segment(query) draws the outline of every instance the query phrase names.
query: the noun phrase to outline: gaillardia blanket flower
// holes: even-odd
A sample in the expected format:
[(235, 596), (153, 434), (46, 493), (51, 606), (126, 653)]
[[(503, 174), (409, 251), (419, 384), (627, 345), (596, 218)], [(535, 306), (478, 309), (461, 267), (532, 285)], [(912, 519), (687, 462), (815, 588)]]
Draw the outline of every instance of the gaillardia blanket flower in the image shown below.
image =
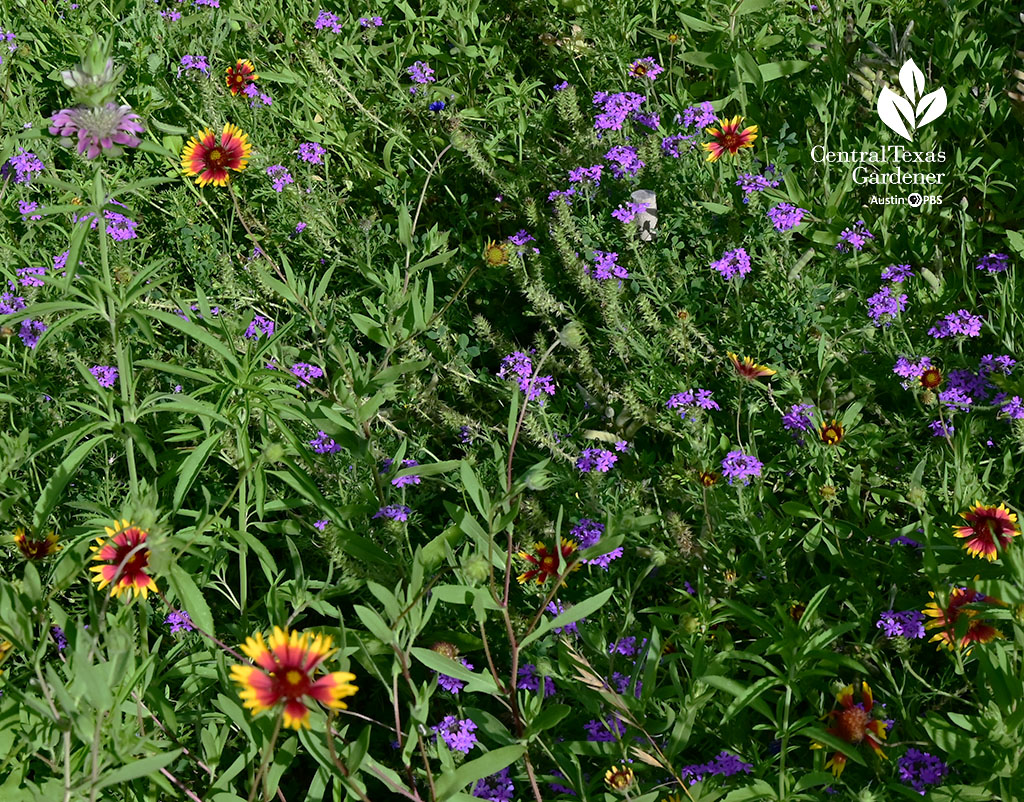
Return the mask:
[[(545, 544), (538, 542), (534, 544), (534, 555), (522, 550), (519, 555), (534, 567), (519, 575), (518, 582), (523, 583), (534, 580), (539, 584), (545, 583), (548, 579), (557, 577), (559, 573), (558, 563), (559, 563), (558, 555)], [(577, 549), (577, 544), (571, 540), (562, 537), (560, 550), (563, 558), (567, 563)], [(580, 567), (580, 563), (576, 561), (571, 570), (576, 570)]]
[(488, 266), (496, 267), (504, 265), (508, 263), (508, 251), (506, 242), (497, 242), (493, 240), (487, 242), (484, 252), (484, 259)]
[(56, 553), (63, 547), (57, 544), (57, 535), (52, 532), (43, 539), (34, 539), (28, 536), (22, 527), (18, 527), (13, 540), (25, 558), (29, 560), (38, 560)]
[(247, 59), (238, 59), (235, 65), (229, 66), (226, 70), (226, 82), (227, 86), (233, 95), (237, 95), (241, 93), (247, 84), (254, 82), (260, 77), (255, 71), (254, 65)]
[(984, 506), (977, 501), (968, 511), (960, 514), (968, 525), (953, 527), (955, 536), (959, 538), (968, 538), (963, 546), (971, 556), (983, 557), (991, 561), (995, 560), (999, 552), (1007, 548), (1014, 537), (1020, 534), (1016, 525), (1017, 516), (1004, 505), (996, 506)]
[(755, 363), (751, 357), (743, 357), (742, 360), (735, 354), (731, 352), (726, 352), (739, 376), (745, 379), (752, 381), (762, 377), (767, 377), (775, 374), (777, 371), (766, 366)]
[(739, 129), (743, 118), (738, 115), (729, 120), (725, 119), (718, 120), (720, 128), (709, 127), (705, 130), (715, 140), (702, 146), (709, 152), (707, 161), (714, 162), (726, 154), (735, 156), (741, 148), (753, 148), (753, 142), (756, 138), (757, 126), (750, 126), (740, 131)]
[(110, 594), (115, 597), (126, 591), (146, 598), (150, 590), (156, 590), (155, 580), (146, 573), (151, 552), (146, 545), (148, 532), (126, 520), (115, 520), (113, 527), (104, 527), (109, 539), (98, 538), (90, 549), (96, 555), (92, 558), (100, 563), (89, 569), (96, 574), (91, 579), (98, 583), (98, 589), (102, 590), (108, 585), (113, 584)]
[(830, 422), (822, 422), (818, 430), (818, 435), (821, 442), (827, 445), (832, 446), (838, 445), (845, 438), (845, 429), (841, 423), (834, 419)]
[(331, 636), (302, 634), (275, 626), (266, 643), (261, 632), (247, 639), (240, 649), (257, 665), (232, 665), (231, 678), (242, 687), (239, 694), (245, 706), (257, 714), (284, 702), (283, 725), (298, 730), (310, 727), (310, 711), (306, 699), (316, 700), (332, 710), (347, 709), (347, 704), (341, 700), (356, 693), (359, 687), (350, 684), (356, 678), (352, 673), (335, 671), (314, 679), (315, 670), (335, 652)]
[[(939, 629), (930, 640), (937, 641), (939, 649), (944, 645), (951, 650), (958, 647), (966, 650), (965, 654), (969, 655), (974, 643), (987, 643), (997, 638), (1002, 637), (1002, 633), (989, 623), (978, 619), (979, 609), (962, 609), (964, 605), (985, 602), (1002, 605), (1002, 601), (985, 595), (975, 590), (962, 587), (954, 587), (950, 593), (948, 602), (944, 608), (935, 600), (935, 592), (928, 592), (933, 601), (924, 608), (923, 613), (933, 619), (925, 625), (925, 629)], [(962, 614), (969, 619), (966, 630), (961, 637), (957, 637), (957, 622)]]
[(196, 183), (203, 187), (212, 182), (215, 186), (224, 186), (228, 184), (229, 178), (228, 170), (240, 171), (246, 168), (251, 153), (252, 145), (248, 141), (246, 134), (233, 124), (225, 124), (218, 141), (213, 131), (205, 128), (185, 146), (181, 159), (182, 170), (187, 175), (196, 177)]
[[(872, 718), (873, 700), (872, 692), (866, 681), (861, 684), (861, 702), (857, 703), (853, 701), (854, 689), (852, 684), (846, 686), (835, 695), (842, 709), (830, 711), (826, 716), (832, 721), (832, 725), (826, 732), (854, 746), (866, 743), (880, 758), (887, 759), (880, 742), (886, 739), (886, 728), (884, 720)], [(825, 766), (826, 770), (830, 767), (836, 779), (840, 776), (847, 762), (847, 758), (842, 752), (835, 752)], [(813, 743), (810, 748), (817, 749), (825, 748), (821, 743)]]

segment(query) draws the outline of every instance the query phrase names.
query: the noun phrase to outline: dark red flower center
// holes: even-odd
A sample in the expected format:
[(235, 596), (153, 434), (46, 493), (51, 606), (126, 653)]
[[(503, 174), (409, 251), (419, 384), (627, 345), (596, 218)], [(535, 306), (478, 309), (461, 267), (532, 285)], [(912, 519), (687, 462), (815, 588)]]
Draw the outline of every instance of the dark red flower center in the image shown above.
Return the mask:
[(282, 667), (275, 672), (271, 672), (270, 676), (273, 682), (273, 691), (280, 697), (285, 697), (289, 699), (298, 699), (308, 693), (311, 683), (306, 673), (295, 668)]
[(834, 730), (838, 737), (852, 744), (858, 744), (864, 739), (867, 729), (867, 725), (870, 721), (870, 715), (859, 707), (855, 706), (836, 713)]

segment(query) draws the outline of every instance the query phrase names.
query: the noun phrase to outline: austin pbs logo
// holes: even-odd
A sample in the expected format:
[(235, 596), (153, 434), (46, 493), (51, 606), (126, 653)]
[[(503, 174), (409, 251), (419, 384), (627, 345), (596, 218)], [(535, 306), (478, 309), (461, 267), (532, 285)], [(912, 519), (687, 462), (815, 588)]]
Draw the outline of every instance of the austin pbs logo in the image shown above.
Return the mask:
[(880, 118), (890, 129), (908, 141), (912, 141), (915, 131), (938, 118), (946, 110), (947, 100), (944, 87), (924, 95), (924, 75), (911, 59), (904, 64), (899, 73), (899, 81), (905, 96), (896, 93), (887, 86), (882, 88), (877, 104), (877, 110)]

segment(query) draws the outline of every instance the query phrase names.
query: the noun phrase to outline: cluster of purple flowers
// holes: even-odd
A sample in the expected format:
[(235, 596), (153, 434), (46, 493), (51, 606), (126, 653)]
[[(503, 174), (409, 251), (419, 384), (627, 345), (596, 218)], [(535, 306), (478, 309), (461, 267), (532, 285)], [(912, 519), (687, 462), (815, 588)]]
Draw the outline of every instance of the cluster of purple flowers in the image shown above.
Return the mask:
[(668, 155), (674, 158), (680, 158), (679, 144), (685, 141), (689, 141), (691, 150), (696, 147), (696, 135), (674, 134), (663, 138), (661, 145), (662, 150)]
[(259, 339), (261, 336), (272, 337), (275, 329), (275, 321), (256, 314), (243, 335), (245, 339)]
[(967, 337), (976, 337), (980, 336), (983, 320), (980, 316), (971, 313), (965, 309), (961, 309), (956, 312), (947, 315), (936, 323), (928, 332), (929, 336), (938, 339), (946, 338), (956, 335)]
[(19, 200), (18, 203), (19, 211), (22, 217), (22, 221), (26, 222), (30, 220), (34, 221), (42, 219), (42, 215), (33, 215), (32, 212), (36, 211), (39, 207), (38, 202), (32, 201)]
[(323, 377), (324, 373), (323, 369), (317, 366), (307, 363), (300, 362), (293, 364), (290, 368), (290, 372), (300, 381), (296, 385), (297, 390), (310, 385), (311, 381)]
[[(414, 82), (421, 85), (431, 83), (436, 81), (433, 69), (425, 62), (421, 61), (417, 61), (406, 70)], [(418, 87), (410, 87), (410, 94), (416, 94)]]
[(743, 276), (751, 272), (750, 257), (744, 248), (739, 248), (725, 252), (721, 258), (711, 263), (710, 267), (718, 271), (726, 282), (736, 276)]
[(690, 786), (702, 780), (707, 776), (716, 775), (727, 777), (743, 772), (749, 774), (753, 768), (752, 764), (745, 763), (737, 756), (723, 750), (712, 760), (703, 764), (694, 764), (682, 767), (680, 771), (681, 776), (690, 780)]
[(547, 400), (541, 397), (542, 393), (553, 396), (555, 392), (555, 385), (552, 376), (534, 377), (532, 361), (525, 352), (514, 352), (502, 359), (502, 365), (498, 373), (498, 377), (504, 379), (518, 377), (518, 385), (521, 391), (525, 393), (528, 401), (540, 399), (541, 406)]
[(640, 159), (635, 148), (628, 146), (614, 146), (606, 153), (604, 158), (611, 163), (610, 168), (615, 178), (621, 178), (626, 175), (635, 176), (646, 164)]
[(25, 308), (26, 304), (24, 297), (13, 295), (17, 289), (17, 285), (12, 281), (8, 281), (9, 291), (0, 294), (0, 315), (4, 315), (13, 314)]
[(315, 453), (322, 454), (331, 454), (341, 452), (341, 446), (335, 442), (333, 438), (329, 437), (326, 433), (321, 430), (318, 433), (317, 437), (310, 441), (309, 444)]
[(883, 628), (886, 638), (902, 637), (910, 639), (917, 639), (925, 637), (925, 630), (923, 625), (924, 614), (917, 610), (908, 610), (900, 612), (890, 610), (882, 613), (876, 624), (876, 628)]
[(19, 336), (25, 346), (31, 349), (36, 347), (41, 336), (47, 329), (46, 324), (41, 321), (31, 319), (27, 319), (22, 321), (19, 332)]
[(618, 654), (628, 657), (634, 657), (639, 651), (643, 649), (647, 642), (645, 637), (638, 648), (635, 636), (628, 636), (618, 639), (609, 645), (609, 654)]
[(209, 68), (208, 61), (206, 56), (190, 55), (181, 56), (180, 65), (177, 72), (177, 77), (180, 77), (183, 71), (187, 72), (191, 70), (200, 72), (209, 77)]
[(51, 636), (54, 640), (59, 652), (63, 652), (67, 647), (68, 644), (65, 633), (60, 626), (53, 626), (50, 631)]
[(813, 428), (813, 423), (811, 418), (805, 413), (814, 408), (812, 404), (796, 404), (790, 406), (789, 412), (782, 416), (782, 421), (784, 428), (792, 432), (794, 437), (798, 437), (798, 432), (808, 431)]
[(980, 259), (976, 266), (976, 270), (985, 270), (990, 274), (1005, 272), (1009, 266), (1009, 255), (1001, 253), (990, 253)]
[(584, 265), (584, 272), (592, 276), (597, 280), (608, 280), (613, 278), (624, 279), (628, 278), (629, 274), (627, 269), (617, 263), (618, 256), (618, 252), (607, 252), (599, 250), (594, 250), (593, 255), (595, 264), (593, 272), (591, 275), (589, 265)]
[(645, 96), (632, 92), (612, 93), (598, 92), (593, 95), (593, 104), (599, 107), (600, 111), (595, 118), (594, 126), (595, 130), (621, 130), (623, 124), (631, 115), (638, 111), (641, 105), (647, 101)]
[(626, 726), (615, 713), (611, 713), (608, 718), (608, 723), (611, 727), (598, 720), (591, 720), (584, 725), (587, 735), (588, 742), (613, 742), (620, 739), (626, 733)]
[(477, 737), (474, 732), (478, 726), (470, 719), (458, 719), (453, 715), (446, 715), (441, 722), (433, 726), (432, 730), (443, 739), (450, 750), (468, 754), (478, 742)]
[(625, 224), (632, 222), (637, 216), (647, 211), (647, 204), (643, 202), (634, 202), (630, 201), (625, 207), (620, 206), (611, 212), (612, 217)]
[(840, 241), (836, 246), (836, 250), (846, 253), (851, 247), (854, 251), (862, 250), (868, 239), (874, 239), (874, 235), (869, 232), (863, 220), (858, 220), (854, 227), (845, 229), (840, 233)]
[(43, 286), (44, 283), (43, 279), (46, 272), (46, 268), (42, 266), (27, 266), (22, 268), (18, 268), (16, 272), (21, 286), (26, 287), (36, 287)]
[(882, 280), (891, 282), (894, 284), (900, 284), (904, 281), (916, 275), (908, 264), (901, 264), (899, 265), (891, 265), (884, 269), (881, 274)]
[[(517, 687), (520, 689), (535, 692), (540, 688), (540, 684), (541, 678), (535, 665), (530, 663), (525, 663), (519, 667), (517, 675)], [(555, 685), (552, 679), (547, 676), (543, 676), (545, 698), (552, 696), (556, 691)]]
[(338, 34), (342, 32), (342, 28), (338, 16), (331, 12), (321, 9), (314, 24), (314, 28), (319, 31), (328, 28), (334, 33)]
[(750, 484), (750, 477), (760, 477), (763, 464), (753, 456), (744, 454), (738, 450), (729, 452), (722, 462), (722, 475), (728, 478), (729, 484), (733, 484), (734, 479), (742, 479), (745, 486)]
[[(456, 678), (438, 672), (438, 685), (453, 694), (458, 695), (461, 690), (465, 687), (466, 682)], [(473, 664), (469, 663), (465, 658), (461, 658), (459, 662), (469, 671), (475, 670)], [(379, 517), (385, 510), (390, 509), (386, 507), (373, 517)], [(407, 514), (404, 518), (395, 518), (395, 520), (406, 520)], [(408, 507), (403, 508), (411, 512)], [(394, 509), (404, 509), (395, 507)]]
[(914, 788), (920, 795), (924, 796), (928, 786), (935, 786), (940, 784), (949, 771), (948, 766), (939, 758), (911, 747), (898, 761), (898, 768), (900, 780)]
[[(409, 506), (403, 505), (387, 505), (379, 509), (372, 517), (373, 519), (384, 518), (400, 522), (404, 522), (408, 520), (409, 515), (413, 512)], [(472, 666), (468, 666), (472, 671)]]
[(329, 525), (330, 521), (329, 519), (320, 519), (314, 522), (314, 527), (320, 531), (325, 531), (326, 527)]
[(274, 165), (266, 169), (267, 175), (271, 177), (274, 190), (279, 193), (282, 192), (287, 185), (293, 183), (293, 178), (283, 165)]
[(366, 28), (371, 27), (381, 27), (383, 24), (383, 19), (379, 16), (373, 16), (369, 17), (362, 17), (358, 20), (360, 27)]
[[(522, 229), (507, 238), (507, 241), (521, 249), (525, 247), (528, 242), (536, 241), (534, 237), (529, 234), (525, 229)], [(522, 250), (518, 250), (516, 255), (521, 255), (526, 251)], [(540, 253), (538, 249), (534, 247), (532, 250), (535, 254)]]
[(587, 473), (595, 470), (599, 472), (608, 472), (617, 461), (618, 457), (612, 452), (604, 449), (584, 449), (581, 454), (576, 463), (576, 467), (583, 473)]
[(769, 209), (766, 214), (777, 231), (784, 232), (791, 230), (801, 223), (803, 218), (809, 211), (789, 203), (783, 202)]
[(95, 365), (88, 371), (93, 375), (100, 387), (109, 388), (113, 386), (118, 378), (118, 369), (110, 366)]
[[(712, 391), (700, 388), (696, 388), (672, 395), (666, 403), (667, 409), (678, 409), (681, 419), (686, 420), (686, 413), (696, 408), (707, 410), (720, 410), (720, 406), (712, 398)], [(698, 419), (691, 414), (690, 421), (695, 423)]]
[[(106, 231), (113, 241), (122, 241), (137, 238), (137, 231), (138, 223), (121, 213), (107, 209), (103, 214), (107, 222)], [(81, 216), (73, 215), (73, 223), (78, 223), (90, 220), (90, 229), (94, 231), (99, 223), (94, 213), (90, 213)], [(123, 204), (115, 200), (110, 200), (111, 204), (126, 208)]]
[(748, 203), (751, 194), (771, 188), (777, 188), (781, 183), (781, 178), (777, 177), (776, 165), (768, 164), (761, 173), (742, 173), (735, 182), (744, 192), (743, 203)]
[[(3, 30), (5, 29), (0, 28), (0, 42), (6, 42), (8, 51), (12, 53), (17, 49), (17, 45), (15, 41), (16, 36), (13, 32)], [(4, 63), (3, 55), (0, 55), (0, 66)]]
[(515, 787), (510, 776), (510, 769), (507, 767), (496, 773), (477, 781), (473, 788), (472, 795), (488, 802), (512, 802), (515, 795)]
[(170, 633), (175, 634), (179, 632), (189, 632), (194, 631), (193, 623), (187, 611), (183, 610), (172, 610), (165, 619), (164, 623), (170, 625)]
[(916, 361), (906, 357), (901, 356), (897, 360), (893, 368), (893, 372), (906, 380), (901, 384), (905, 389), (909, 389), (914, 380), (919, 380), (925, 371), (933, 366), (930, 358), (926, 356), (922, 356)]
[(681, 118), (681, 122), (684, 127), (688, 129), (694, 127), (701, 130), (714, 124), (716, 120), (715, 112), (712, 103), (707, 100), (699, 104), (689, 107), (684, 110)]
[(266, 106), (272, 105), (272, 98), (267, 94), (259, 90), (255, 83), (248, 83), (242, 90), (244, 95), (251, 99), (250, 108), (255, 108), (258, 102), (262, 102)]
[(876, 294), (868, 298), (868, 314), (876, 327), (889, 327), (901, 312), (905, 310), (908, 297), (906, 293), (898, 293), (894, 285), (885, 285)]
[[(417, 474), (411, 474), (398, 477), (391, 480), (392, 485), (399, 488), (411, 485), (419, 485), (421, 482), (421, 477)], [(403, 459), (401, 463), (401, 468), (405, 468), (417, 466), (420, 464), (417, 460), (411, 459)]]
[(311, 164), (318, 164), (322, 163), (322, 157), (326, 154), (326, 150), (320, 143), (312, 142), (301, 143), (298, 149), (299, 158), (304, 161)]
[(931, 429), (934, 437), (950, 437), (955, 431), (955, 427), (940, 419), (930, 423), (929, 426)]
[(595, 186), (599, 185), (604, 166), (599, 164), (588, 167), (578, 167), (569, 171), (568, 176), (570, 183), (580, 183), (586, 181), (592, 182)]
[(9, 159), (9, 164), (15, 171), (15, 182), (21, 184), (29, 184), (33, 175), (44, 170), (44, 165), (37, 155), (20, 147), (17, 153)]
[[(606, 527), (601, 523), (583, 517), (570, 531), (570, 537), (577, 541), (580, 550), (586, 549), (597, 544), (604, 533)], [(624, 552), (623, 547), (618, 547), (593, 559), (581, 560), (582, 564), (595, 565), (607, 571), (610, 562), (622, 556)]]

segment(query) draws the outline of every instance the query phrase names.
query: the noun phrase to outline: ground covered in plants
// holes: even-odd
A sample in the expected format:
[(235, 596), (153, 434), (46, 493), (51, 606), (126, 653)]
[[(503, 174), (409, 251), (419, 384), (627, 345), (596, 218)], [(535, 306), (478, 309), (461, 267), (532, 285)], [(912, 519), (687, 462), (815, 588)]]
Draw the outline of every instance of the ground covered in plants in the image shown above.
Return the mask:
[(573, 0), (400, 0), (356, 6), (244, 0), (10, 0), (0, 16), (0, 265), (0, 532), (0, 798), (5, 802), (327, 802), (331, 800), (733, 802), (748, 800), (1019, 800), (1024, 798), (1024, 555), (1019, 537), (1024, 416), (1022, 297), (1024, 21), (1010, 4), (767, 0), (584, 3)]

